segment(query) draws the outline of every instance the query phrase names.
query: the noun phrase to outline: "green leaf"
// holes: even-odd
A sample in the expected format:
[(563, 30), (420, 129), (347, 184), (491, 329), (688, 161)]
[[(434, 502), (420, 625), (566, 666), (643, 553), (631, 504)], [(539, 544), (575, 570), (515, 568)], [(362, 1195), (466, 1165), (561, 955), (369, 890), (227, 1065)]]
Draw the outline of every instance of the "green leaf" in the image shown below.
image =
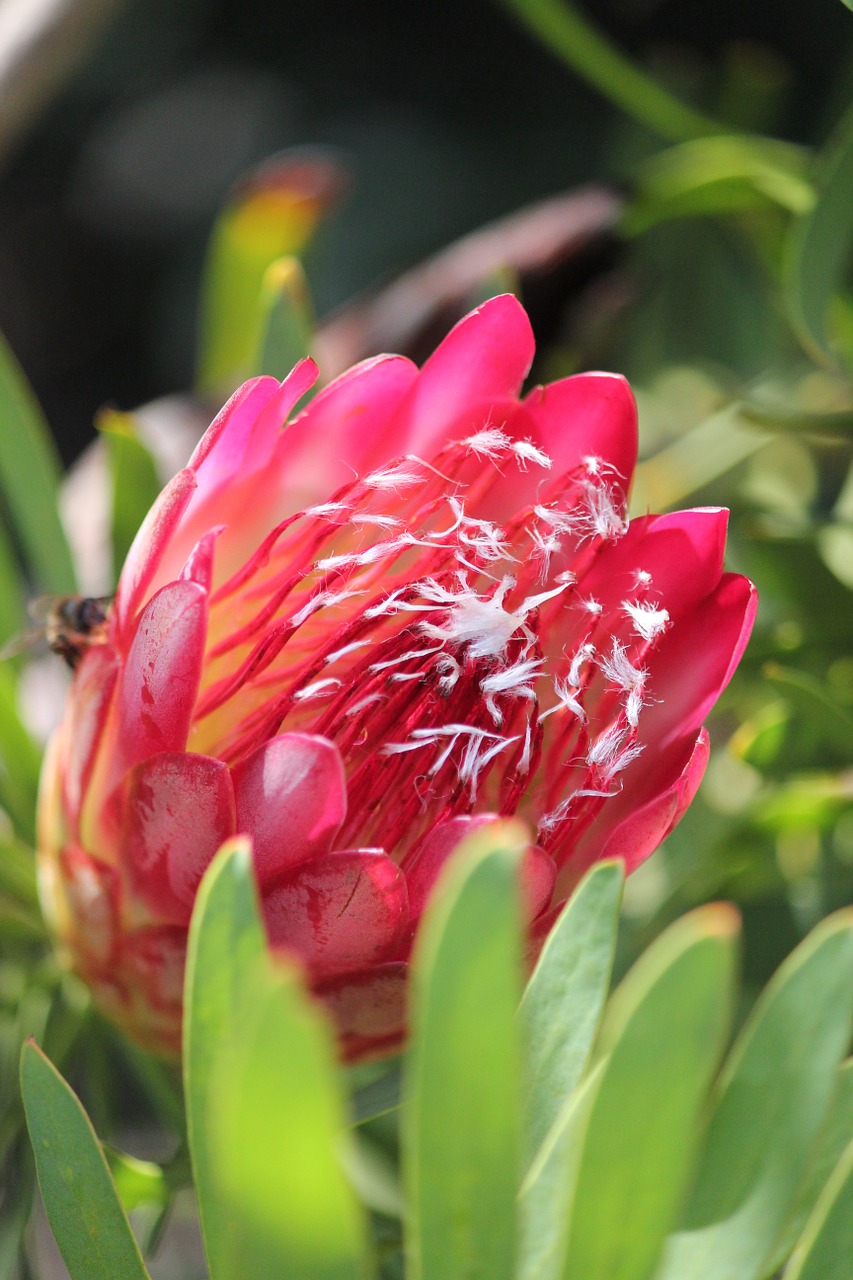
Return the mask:
[(574, 71), (633, 119), (652, 131), (673, 141), (725, 132), (723, 126), (681, 101), (638, 65), (611, 44), (570, 0), (503, 0), (504, 5), (548, 47)]
[(38, 898), (36, 886), (35, 853), (29, 846), (11, 837), (0, 836), (0, 892), (11, 897), (25, 906), (37, 908)]
[(786, 266), (788, 309), (803, 342), (816, 358), (822, 361), (833, 354), (828, 325), (831, 303), (843, 285), (853, 245), (853, 111), (848, 111), (819, 159), (815, 180), (818, 196), (813, 208), (793, 225), (786, 250)]
[(28, 842), (35, 838), (34, 821), (41, 761), (40, 753), (22, 722), (18, 706), (14, 673), (9, 666), (0, 663), (0, 803), (10, 816), (19, 835)]
[(300, 360), (309, 354), (315, 326), (312, 306), (305, 274), (298, 259), (291, 256), (272, 263), (265, 273), (260, 294), (261, 324), (261, 341), (254, 373), (269, 374), (280, 379)]
[(217, 1259), (228, 1255), (230, 1225), (222, 1213), (210, 1155), (210, 1108), (209, 1085), (214, 1062), (231, 1043), (243, 990), (265, 950), (265, 941), (257, 916), (254, 887), (250, 876), (251, 848), (248, 840), (239, 837), (223, 846), (203, 879), (196, 900), (189, 933), (185, 985), (183, 1063), (188, 1136), (203, 1235), (212, 1276), (218, 1280)]
[(801, 1177), (826, 1115), (835, 1085), (838, 1067), (853, 1030), (853, 928), (849, 911), (825, 919), (782, 965), (758, 1001), (723, 1070), (696, 1181), (679, 1233), (670, 1239), (659, 1280), (746, 1280), (765, 1275), (767, 1261), (794, 1201)]
[(580, 1080), (591, 1053), (609, 987), (624, 877), (621, 862), (597, 864), (579, 885), (550, 934), (522, 1000), (520, 1011), (523, 1029), (524, 1057), (525, 1153), (528, 1167), (567, 1099)]
[(446, 870), (420, 930), (413, 967), (411, 993), (411, 1039), (406, 1065), (406, 1100), (402, 1117), (403, 1166), (409, 1216), (407, 1246), (409, 1280), (509, 1280), (513, 1276), (516, 1232), (515, 1197), (519, 1173), (520, 1095), (517, 1007), (520, 979), (517, 866), (528, 835), (515, 823), (502, 823), (472, 836)]
[(142, 1160), (104, 1144), (104, 1153), (120, 1200), (127, 1213), (145, 1205), (165, 1206), (169, 1199), (170, 1187), (163, 1168), (154, 1162)]
[(105, 441), (112, 491), (110, 537), (114, 580), (118, 577), (133, 539), (153, 503), (158, 496), (162, 486), (153, 457), (139, 437), (132, 415), (108, 410), (99, 415), (96, 424)]
[(343, 172), (327, 155), (303, 151), (282, 155), (259, 167), (242, 181), (219, 216), (210, 238), (203, 286), (201, 336), (196, 386), (201, 393), (218, 396), (231, 390), (252, 373), (260, 348), (265, 315), (260, 296), (265, 275), (271, 264), (285, 256), (301, 256), (315, 233), (318, 224), (336, 202), (344, 184)]
[(769, 203), (799, 215), (808, 213), (814, 205), (815, 194), (805, 175), (807, 152), (802, 148), (773, 139), (734, 135), (724, 135), (692, 140), (658, 153), (641, 165), (637, 176), (636, 193), (623, 218), (622, 229), (628, 235), (639, 234), (658, 222), (675, 217), (722, 214)]
[(790, 1266), (785, 1273), (785, 1280), (849, 1280), (853, 1255), (853, 1141), (851, 1141), (819, 1200)]
[(380, 1077), (359, 1089), (352, 1095), (351, 1102), (352, 1121), (354, 1125), (359, 1125), (397, 1109), (401, 1105), (402, 1074), (400, 1066), (396, 1065)]
[(1, 518), (0, 520), (0, 661), (4, 661), (16, 651), (14, 646), (10, 646), (11, 652), (3, 653), (7, 642), (23, 634), (27, 627), (24, 586), (15, 553)]
[(188, 1032), (185, 1047), (190, 1140), (211, 1276), (216, 1280), (267, 1280), (272, 1275), (286, 1275), (289, 1280), (354, 1280), (369, 1273), (364, 1224), (342, 1168), (338, 1151), (347, 1125), (343, 1094), (335, 1069), (332, 1030), (292, 972), (269, 957), (257, 910), (250, 850), (245, 841), (236, 840), (221, 850), (203, 881), (190, 929), (192, 966), (187, 979)]
[(48, 426), (22, 372), (4, 339), (0, 335), (0, 429), (4, 445), (0, 453), (0, 488), (15, 536), (33, 576), (44, 591), (60, 594), (74, 593), (75, 577), (69, 549), (58, 513), (59, 464)]
[(93, 1128), (77, 1097), (37, 1046), (31, 1041), (23, 1047), (21, 1063), (22, 1092), (39, 1181), (48, 1219), (72, 1280), (145, 1280), (148, 1275)]
[(568, 1230), (570, 1208), (578, 1176), (585, 1132), (593, 1102), (600, 1083), (602, 1063), (598, 1065), (575, 1090), (565, 1103), (540, 1148), (521, 1187), (519, 1198), (520, 1237), (518, 1280), (556, 1280), (562, 1273)]
[(645, 1280), (650, 1275), (682, 1198), (697, 1139), (700, 1110), (726, 1036), (732, 1000), (738, 921), (732, 908), (719, 905), (699, 909), (672, 926), (641, 958), (615, 994), (609, 1006), (598, 1051), (605, 1060), (587, 1124), (571, 1212), (563, 1275), (591, 1280)]
[(853, 1137), (853, 1059), (848, 1059), (839, 1070), (836, 1089), (814, 1153), (805, 1169), (805, 1178), (797, 1194), (796, 1202), (774, 1250), (772, 1261), (767, 1266), (768, 1272), (776, 1270), (790, 1255), (829, 1178)]
[(4, 1193), (0, 1207), (0, 1280), (18, 1280), (22, 1273), (19, 1267), (19, 1260), (27, 1224), (31, 1215), (35, 1185), (35, 1173), (30, 1148), (12, 1152), (0, 1170), (3, 1176)]

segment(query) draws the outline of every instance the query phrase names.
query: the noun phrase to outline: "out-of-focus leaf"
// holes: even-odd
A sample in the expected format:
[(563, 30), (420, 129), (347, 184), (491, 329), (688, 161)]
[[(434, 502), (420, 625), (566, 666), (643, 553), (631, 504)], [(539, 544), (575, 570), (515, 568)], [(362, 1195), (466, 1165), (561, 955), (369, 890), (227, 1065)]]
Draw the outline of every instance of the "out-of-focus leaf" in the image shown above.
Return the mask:
[(253, 372), (260, 348), (263, 319), (261, 292), (265, 274), (270, 265), (284, 256), (301, 256), (321, 220), (335, 204), (345, 184), (343, 170), (328, 156), (318, 152), (298, 151), (273, 158), (248, 175), (238, 186), (219, 217), (211, 235), (203, 284), (201, 335), (197, 377), (198, 391), (217, 396), (232, 389)]
[(577, 1180), (585, 1130), (600, 1081), (603, 1063), (598, 1065), (574, 1091), (565, 1103), (539, 1149), (521, 1186), (519, 1197), (520, 1236), (518, 1274), (519, 1280), (556, 1280), (562, 1274), (572, 1201)]
[(776, 832), (797, 832), (830, 826), (842, 811), (853, 803), (853, 770), (843, 774), (797, 777), (777, 787), (753, 805), (750, 816), (752, 821), (761, 828)]
[(525, 1164), (529, 1165), (581, 1077), (591, 1053), (608, 990), (613, 959), (623, 880), (622, 863), (603, 863), (592, 869), (580, 884), (550, 934), (522, 1000), (520, 1010), (524, 1042)]
[(36, 1045), (31, 1042), (23, 1047), (21, 1066), (22, 1094), (46, 1213), (63, 1258), (73, 1280), (147, 1280), (148, 1275), (93, 1128), (75, 1094)]
[(183, 1062), (188, 1137), (205, 1246), (213, 1280), (229, 1275), (216, 1261), (229, 1255), (231, 1225), (222, 1212), (210, 1149), (210, 1078), (215, 1063), (231, 1043), (243, 993), (265, 950), (265, 939), (258, 919), (250, 873), (251, 849), (248, 841), (239, 837), (223, 846), (203, 880), (196, 899), (189, 935), (185, 986)]
[(771, 431), (832, 437), (849, 438), (853, 432), (853, 410), (838, 410), (821, 412), (783, 408), (745, 401), (740, 407), (741, 415), (748, 423)]
[(104, 1153), (120, 1200), (126, 1212), (130, 1212), (144, 1205), (164, 1206), (168, 1201), (170, 1188), (163, 1168), (154, 1162), (142, 1160), (104, 1144)]
[(6, 643), (26, 630), (26, 616), (23, 584), (12, 546), (1, 519), (0, 522), (0, 661), (4, 660), (3, 653)]
[(10, 896), (20, 903), (37, 908), (38, 900), (36, 885), (35, 860), (34, 850), (23, 843), (12, 838), (0, 838), (0, 893)]
[(692, 140), (658, 153), (643, 163), (638, 173), (634, 198), (627, 210), (621, 229), (628, 234), (638, 234), (657, 222), (676, 217), (718, 214), (770, 203), (799, 215), (807, 213), (814, 205), (815, 193), (805, 177), (807, 154), (801, 147), (772, 139), (739, 135), (725, 135)]
[(261, 340), (254, 373), (269, 374), (280, 379), (300, 360), (310, 353), (315, 324), (307, 280), (299, 260), (291, 256), (278, 260), (270, 265), (263, 278), (260, 297), (261, 321)]
[(767, 1274), (766, 1264), (795, 1198), (806, 1162), (826, 1117), (841, 1060), (853, 1029), (853, 922), (850, 911), (832, 916), (820, 924), (783, 964), (758, 1001), (723, 1070), (694, 1188), (678, 1233), (670, 1238), (658, 1280), (750, 1280)]
[(729, 750), (738, 758), (759, 769), (767, 769), (776, 762), (784, 745), (791, 722), (790, 712), (783, 702), (775, 701), (765, 706), (738, 727), (729, 742)]
[(551, 50), (579, 75), (635, 120), (663, 137), (674, 141), (724, 132), (721, 125), (680, 100), (608, 41), (570, 0), (503, 0), (504, 4)]
[(205, 1235), (211, 1276), (216, 1280), (266, 1280), (273, 1275), (287, 1275), (290, 1280), (354, 1280), (369, 1273), (364, 1224), (342, 1169), (337, 1150), (346, 1128), (344, 1102), (335, 1073), (334, 1039), (329, 1024), (303, 990), (297, 975), (268, 956), (257, 908), (250, 851), (244, 842), (235, 841), (220, 852), (204, 880), (191, 925), (193, 968), (187, 983), (188, 1006), (194, 1022), (185, 1041), (192, 1054), (186, 1077), (194, 1093), (190, 1137), (197, 1178), (204, 1159)]
[(421, 927), (413, 969), (411, 1000), (411, 1039), (406, 1068), (406, 1101), (402, 1117), (403, 1165), (408, 1211), (407, 1250), (411, 1280), (458, 1280), (478, 1276), (492, 1280), (510, 1280), (513, 1274), (516, 1239), (515, 1197), (518, 1181), (520, 1146), (520, 1094), (517, 1007), (521, 974), (517, 884), (519, 859), (527, 839), (524, 829), (513, 823), (494, 825), (472, 837), (447, 869)]
[(769, 438), (743, 422), (737, 405), (731, 405), (707, 419), (675, 441), (638, 465), (631, 496), (631, 511), (637, 515), (669, 509), (766, 446)]
[(31, 1212), (35, 1185), (35, 1172), (30, 1150), (12, 1153), (0, 1171), (4, 1188), (4, 1194), (0, 1210), (0, 1280), (15, 1280), (20, 1276), (19, 1261), (24, 1235)]
[(358, 1134), (353, 1142), (348, 1143), (341, 1153), (344, 1169), (361, 1202), (371, 1211), (392, 1218), (402, 1219), (405, 1208), (396, 1168), (392, 1160), (379, 1146)]
[(796, 222), (792, 228), (788, 245), (786, 266), (788, 310), (804, 344), (820, 361), (833, 354), (833, 346), (828, 326), (831, 303), (843, 284), (853, 242), (853, 111), (848, 111), (820, 158), (814, 178), (818, 197), (812, 209)]
[(97, 426), (106, 443), (112, 491), (110, 538), (114, 579), (117, 578), (134, 537), (149, 509), (159, 494), (162, 486), (153, 457), (139, 437), (132, 415), (109, 410), (98, 415)]
[(791, 1254), (828, 1180), (847, 1147), (853, 1140), (853, 1059), (848, 1059), (839, 1070), (836, 1088), (815, 1152), (807, 1166), (805, 1178), (798, 1193), (796, 1203), (786, 1223), (767, 1268), (768, 1273), (775, 1272)]
[(0, 423), (4, 445), (0, 453), (0, 487), (13, 531), (33, 576), (43, 590), (61, 595), (75, 591), (75, 576), (67, 541), (58, 515), (58, 496), (59, 466), (48, 427), (21, 370), (4, 339), (0, 336)]
[(356, 1091), (351, 1098), (351, 1111), (353, 1124), (359, 1125), (398, 1108), (401, 1102), (402, 1076), (399, 1064), (376, 1080)]
[(34, 840), (34, 817), (40, 767), (40, 754), (21, 720), (17, 700), (14, 674), (8, 665), (0, 664), (0, 803), (14, 822), (17, 833), (26, 841)]
[(244, 990), (242, 1015), (229, 1050), (218, 1062), (211, 1081), (211, 1156), (222, 1216), (230, 1225), (228, 1251), (214, 1272), (238, 1280), (266, 1280), (273, 1275), (287, 1276), (289, 1280), (357, 1280), (370, 1274), (365, 1223), (343, 1168), (349, 1161), (338, 1153), (346, 1124), (344, 1101), (336, 1071), (334, 1039), (329, 1024), (304, 991), (295, 973), (272, 973), (265, 957), (265, 968), (254, 975), (251, 988)]
[(822, 682), (809, 673), (786, 667), (774, 662), (765, 664), (763, 673), (766, 679), (784, 694), (788, 702), (799, 715), (810, 721), (817, 721), (821, 730), (821, 737), (829, 744), (837, 747), (843, 754), (842, 758), (849, 759), (850, 744), (853, 739), (853, 717), (844, 710)]
[(726, 1036), (732, 1000), (738, 920), (732, 908), (716, 905), (700, 909), (675, 924), (646, 952), (614, 995), (603, 1027), (599, 1051), (606, 1059), (585, 1132), (571, 1214), (562, 1276), (596, 1280), (647, 1280), (682, 1199), (697, 1137), (698, 1114)]
[(785, 1280), (849, 1280), (853, 1255), (853, 1141), (851, 1141), (825, 1188), (806, 1227), (800, 1244), (785, 1274)]

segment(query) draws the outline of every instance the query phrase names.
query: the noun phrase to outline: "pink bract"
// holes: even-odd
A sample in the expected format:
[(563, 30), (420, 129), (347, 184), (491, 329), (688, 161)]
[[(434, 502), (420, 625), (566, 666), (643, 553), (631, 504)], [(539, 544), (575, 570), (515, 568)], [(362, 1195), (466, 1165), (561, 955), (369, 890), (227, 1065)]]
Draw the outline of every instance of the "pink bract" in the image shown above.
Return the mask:
[(627, 521), (624, 502), (636, 455), (636, 413), (629, 386), (615, 374), (582, 374), (518, 396), (534, 352), (529, 321), (514, 297), (497, 297), (459, 323), (420, 370), (401, 357), (383, 356), (354, 367), (293, 414), (317, 373), (306, 359), (283, 381), (262, 377), (240, 387), (148, 515), (123, 567), (106, 644), (85, 654), (45, 770), (40, 829), (43, 899), (61, 943), (105, 1010), (143, 1044), (168, 1052), (179, 1048), (182, 975), (187, 926), (199, 880), (220, 844), (238, 831), (250, 836), (270, 943), (302, 957), (314, 989), (337, 1021), (343, 1054), (355, 1058), (394, 1049), (404, 1038), (407, 966), (418, 921), (442, 867), (466, 834), (499, 816), (519, 814), (532, 830), (520, 888), (534, 950), (578, 876), (597, 859), (618, 856), (630, 872), (671, 832), (695, 794), (708, 756), (703, 720), (736, 667), (752, 626), (756, 597), (748, 579), (723, 572), (726, 512), (708, 508)]

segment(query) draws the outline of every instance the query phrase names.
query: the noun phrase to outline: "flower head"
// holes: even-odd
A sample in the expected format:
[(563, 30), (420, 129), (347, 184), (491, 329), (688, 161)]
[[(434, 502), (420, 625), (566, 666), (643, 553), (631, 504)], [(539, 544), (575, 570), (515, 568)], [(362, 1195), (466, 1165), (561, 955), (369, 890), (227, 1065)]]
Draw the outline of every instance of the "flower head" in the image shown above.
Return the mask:
[(627, 521), (625, 500), (636, 451), (635, 408), (625, 381), (610, 374), (579, 375), (517, 397), (533, 355), (528, 318), (513, 297), (499, 297), (461, 321), (420, 371), (401, 357), (380, 357), (351, 369), (292, 417), (317, 370), (305, 360), (283, 381), (260, 377), (242, 387), (214, 421), (185, 469), (167, 486), (140, 531), (121, 574), (107, 643), (85, 654), (46, 767), (40, 834), (44, 900), (72, 960), (113, 1018), (153, 1047), (177, 1047), (186, 931), (197, 886), (218, 845), (237, 831), (250, 836), (270, 944), (296, 952), (337, 1020), (345, 1053), (355, 1057), (396, 1046), (403, 1036), (407, 962), (419, 918), (442, 866), (466, 833), (501, 816), (520, 814), (535, 834), (522, 866), (522, 894), (533, 940), (544, 938), (557, 906), (589, 863), (616, 855), (632, 870), (676, 824), (696, 790), (708, 755), (702, 721), (736, 666), (751, 627), (755, 593), (746, 578), (721, 572), (727, 513), (711, 508)]

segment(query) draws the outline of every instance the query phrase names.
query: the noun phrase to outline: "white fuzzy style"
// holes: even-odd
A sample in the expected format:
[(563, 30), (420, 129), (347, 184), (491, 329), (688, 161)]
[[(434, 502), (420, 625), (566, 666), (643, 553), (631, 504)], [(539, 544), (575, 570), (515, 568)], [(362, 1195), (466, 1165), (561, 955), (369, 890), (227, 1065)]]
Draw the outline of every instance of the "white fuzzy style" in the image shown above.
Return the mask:
[(670, 615), (666, 609), (652, 603), (643, 601), (633, 602), (627, 600), (622, 602), (622, 608), (632, 620), (637, 634), (647, 641), (651, 641), (658, 635), (664, 631), (670, 619)]
[(297, 691), (294, 695), (294, 701), (299, 702), (306, 701), (321, 696), (325, 696), (341, 686), (342, 680), (332, 677), (314, 682)]
[(464, 449), (478, 457), (494, 461), (505, 456), (512, 442), (510, 437), (501, 429), (493, 427), (487, 427), (460, 442)]
[(633, 665), (627, 655), (626, 649), (614, 638), (610, 655), (599, 658), (599, 667), (607, 680), (625, 691), (630, 692), (640, 689), (644, 686), (647, 676), (646, 669)]
[(536, 446), (530, 439), (514, 441), (511, 447), (511, 451), (517, 459), (521, 470), (526, 471), (528, 462), (534, 463), (543, 469), (550, 470), (553, 464), (550, 456)]

